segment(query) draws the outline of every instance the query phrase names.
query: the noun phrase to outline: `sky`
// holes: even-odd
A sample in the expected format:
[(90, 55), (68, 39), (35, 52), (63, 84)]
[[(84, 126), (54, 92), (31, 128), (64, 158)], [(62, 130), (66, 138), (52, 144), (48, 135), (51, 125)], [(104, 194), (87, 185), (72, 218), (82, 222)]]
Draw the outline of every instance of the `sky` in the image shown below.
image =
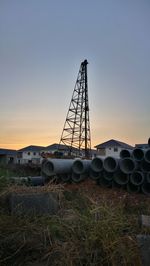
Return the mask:
[(0, 0), (0, 148), (18, 149), (30, 145), (36, 145), (47, 146), (53, 143), (59, 143), (62, 131), (81, 62), (86, 58), (88, 62), (88, 91), (90, 110), (90, 122), (92, 147), (110, 139), (115, 139), (133, 145), (137, 143), (146, 143), (150, 135), (150, 0), (75, 0)]

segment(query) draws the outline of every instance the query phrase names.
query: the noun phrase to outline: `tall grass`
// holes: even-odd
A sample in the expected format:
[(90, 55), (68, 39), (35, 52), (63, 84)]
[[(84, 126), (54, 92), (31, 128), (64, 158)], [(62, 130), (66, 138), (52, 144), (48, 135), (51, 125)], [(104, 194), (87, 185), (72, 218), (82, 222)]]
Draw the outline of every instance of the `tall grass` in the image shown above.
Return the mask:
[[(141, 265), (140, 259), (135, 237), (136, 233), (140, 232), (140, 228), (134, 223), (137, 219), (137, 210), (132, 214), (127, 213), (127, 204), (121, 201), (116, 204), (102, 200), (98, 204), (79, 191), (63, 191), (61, 185), (61, 207), (59, 213), (55, 216), (45, 216), (41, 217), (35, 216), (26, 216), (22, 217), (16, 216), (12, 216), (3, 209), (1, 209), (0, 224), (0, 265), (10, 265), (17, 266), (38, 265), (41, 261), (41, 265), (60, 265), (73, 266), (84, 265), (89, 266), (108, 265), (117, 266), (134, 265), (138, 266)], [(134, 220), (128, 218), (132, 216)]]

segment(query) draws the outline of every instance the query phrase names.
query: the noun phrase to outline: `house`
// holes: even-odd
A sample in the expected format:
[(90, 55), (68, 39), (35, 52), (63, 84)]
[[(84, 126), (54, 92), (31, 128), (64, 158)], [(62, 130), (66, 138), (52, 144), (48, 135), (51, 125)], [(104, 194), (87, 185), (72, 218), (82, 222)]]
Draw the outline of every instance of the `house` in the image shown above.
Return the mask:
[(6, 149), (0, 148), (0, 164), (5, 164), (16, 163), (17, 161), (17, 151), (15, 150), (10, 149)]
[[(60, 153), (60, 155), (63, 155), (68, 156), (69, 152), (69, 149), (67, 145), (60, 144), (54, 143), (56, 144), (52, 144), (46, 147), (45, 148), (43, 153), (49, 155), (55, 155), (56, 153)], [(73, 148), (72, 149), (72, 155), (77, 155), (79, 153), (78, 150), (79, 149)]]
[(31, 145), (29, 146), (28, 146), (19, 150), (18, 149), (17, 156), (17, 163), (22, 164), (31, 163), (35, 164), (39, 164), (41, 162), (42, 158), (41, 154), (42, 152), (45, 148), (46, 147), (41, 146)]
[(150, 148), (149, 144), (135, 144), (135, 148), (146, 149)]
[(125, 143), (117, 140), (112, 139), (110, 140), (109, 140), (103, 143), (96, 145), (95, 148), (97, 149), (98, 155), (103, 156), (111, 156), (119, 158), (120, 156), (120, 152), (123, 148), (124, 149), (132, 150), (133, 148), (132, 146)]
[(55, 143), (53, 144), (52, 144), (46, 147), (45, 148), (44, 152), (46, 153), (55, 154), (56, 151), (57, 153), (59, 147), (59, 151), (65, 153), (67, 149), (66, 145), (60, 145), (56, 143)]

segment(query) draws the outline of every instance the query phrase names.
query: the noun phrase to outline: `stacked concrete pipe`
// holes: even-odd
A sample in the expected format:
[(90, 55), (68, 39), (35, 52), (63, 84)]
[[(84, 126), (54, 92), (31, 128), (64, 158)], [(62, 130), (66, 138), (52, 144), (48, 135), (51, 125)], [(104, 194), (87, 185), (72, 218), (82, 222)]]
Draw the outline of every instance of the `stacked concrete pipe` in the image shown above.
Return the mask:
[[(119, 188), (126, 188), (129, 193), (133, 193), (142, 192), (147, 195), (150, 195), (150, 148), (147, 150), (143, 150), (139, 148), (136, 148), (131, 151), (126, 149), (121, 151), (119, 159), (109, 156), (104, 158), (102, 157), (98, 157), (93, 159), (91, 164), (91, 168), (95, 171), (95, 179), (99, 185), (108, 187), (112, 186), (114, 188), (118, 187)], [(102, 161), (103, 163), (103, 170), (102, 167)], [(94, 178), (90, 175), (93, 180)]]
[(45, 183), (46, 182), (55, 177), (62, 180), (62, 181), (67, 182), (71, 179), (72, 170), (72, 166), (74, 162), (74, 160), (72, 159), (44, 159), (41, 166), (41, 171), (42, 175), (45, 179)]
[(131, 151), (127, 149), (122, 149), (120, 152), (120, 158), (122, 159), (126, 158), (130, 158), (131, 156)]
[(142, 191), (145, 195), (150, 195), (150, 148), (145, 150), (138, 148), (132, 150), (122, 150), (120, 154), (120, 158), (116, 158), (111, 156), (103, 157), (97, 156), (91, 160), (75, 159), (49, 159), (43, 160), (41, 168), (42, 175), (46, 182), (56, 176), (64, 182), (71, 182), (78, 183), (90, 177), (91, 179), (96, 181), (99, 185), (107, 187), (117, 187), (126, 188), (129, 193)]
[(76, 159), (73, 163), (72, 167), (72, 171), (77, 174), (81, 174), (88, 173), (90, 168), (91, 160), (86, 160)]
[(104, 161), (103, 166), (105, 171), (112, 173), (115, 173), (113, 172), (117, 171), (119, 164), (118, 166), (119, 160), (118, 159), (110, 156), (109, 156), (105, 158)]

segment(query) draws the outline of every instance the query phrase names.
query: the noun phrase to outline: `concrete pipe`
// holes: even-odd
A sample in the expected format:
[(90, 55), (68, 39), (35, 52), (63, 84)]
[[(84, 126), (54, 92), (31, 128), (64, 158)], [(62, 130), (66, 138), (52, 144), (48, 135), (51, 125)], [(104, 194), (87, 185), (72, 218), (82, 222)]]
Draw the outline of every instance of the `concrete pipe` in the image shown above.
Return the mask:
[(142, 184), (144, 181), (144, 176), (143, 172), (139, 171), (133, 171), (135, 172), (131, 173), (130, 178), (130, 182), (134, 185), (138, 186)]
[(146, 162), (150, 163), (150, 149), (146, 149), (148, 150), (145, 150), (144, 158)]
[(116, 171), (118, 167), (118, 159), (117, 159), (113, 157), (109, 156), (105, 158), (104, 161), (104, 165), (103, 163), (104, 169), (105, 170), (108, 172), (111, 172), (112, 173)]
[(147, 172), (146, 175), (146, 180), (149, 184), (150, 182), (150, 172)]
[(92, 169), (91, 168), (89, 172), (89, 176), (92, 180), (96, 180), (100, 178), (102, 174), (102, 172), (97, 172)]
[(38, 176), (34, 177), (28, 177), (28, 183), (32, 186), (44, 186), (45, 180), (45, 178), (41, 176)]
[(136, 193), (140, 192), (140, 186), (136, 186), (130, 182), (128, 182), (127, 187), (127, 191), (130, 193)]
[(57, 176), (59, 177), (57, 178), (66, 183), (67, 182), (71, 181), (71, 174), (58, 174)]
[(144, 182), (141, 187), (141, 191), (146, 195), (150, 196), (150, 183), (146, 182)]
[(91, 160), (85, 160), (78, 159), (74, 160), (72, 167), (72, 171), (77, 174), (82, 174), (88, 172), (90, 168)]
[(103, 172), (103, 176), (106, 180), (111, 181), (112, 181), (113, 175), (113, 174), (114, 173), (108, 172), (104, 170)]
[(112, 181), (110, 181), (106, 179), (103, 177), (101, 177), (101, 178), (97, 180), (97, 184), (104, 187), (108, 187), (108, 188), (112, 187)]
[(112, 180), (112, 188), (121, 188), (123, 187), (119, 184), (114, 181), (116, 180)]
[(120, 157), (121, 159), (126, 158), (130, 158), (131, 156), (131, 151), (127, 149), (122, 149), (120, 152)]
[(92, 160), (91, 165), (92, 166), (90, 166), (93, 171), (97, 172), (101, 172), (103, 169), (103, 160), (105, 160), (100, 157), (96, 157)]
[(144, 172), (149, 172), (150, 170), (150, 163), (146, 162), (148, 161), (143, 160), (140, 165), (140, 169)]
[(129, 181), (129, 175), (125, 173), (120, 170), (116, 171), (113, 175), (113, 180), (118, 184), (122, 186), (127, 184)]
[(78, 183), (86, 179), (87, 177), (87, 175), (85, 174), (78, 174), (73, 172), (71, 176), (71, 179), (74, 183)]
[(52, 176), (56, 174), (62, 174), (71, 173), (72, 167), (74, 160), (72, 159), (47, 159), (47, 161), (43, 163), (43, 165), (41, 167), (42, 172), (46, 174), (48, 176)]
[(120, 159), (119, 163), (120, 169), (123, 173), (127, 174), (131, 174), (136, 168), (136, 162), (131, 158), (123, 158), (125, 159)]
[(144, 150), (139, 148), (135, 148), (134, 150), (133, 148), (132, 155), (134, 159), (134, 160), (138, 161), (142, 161), (144, 158)]

